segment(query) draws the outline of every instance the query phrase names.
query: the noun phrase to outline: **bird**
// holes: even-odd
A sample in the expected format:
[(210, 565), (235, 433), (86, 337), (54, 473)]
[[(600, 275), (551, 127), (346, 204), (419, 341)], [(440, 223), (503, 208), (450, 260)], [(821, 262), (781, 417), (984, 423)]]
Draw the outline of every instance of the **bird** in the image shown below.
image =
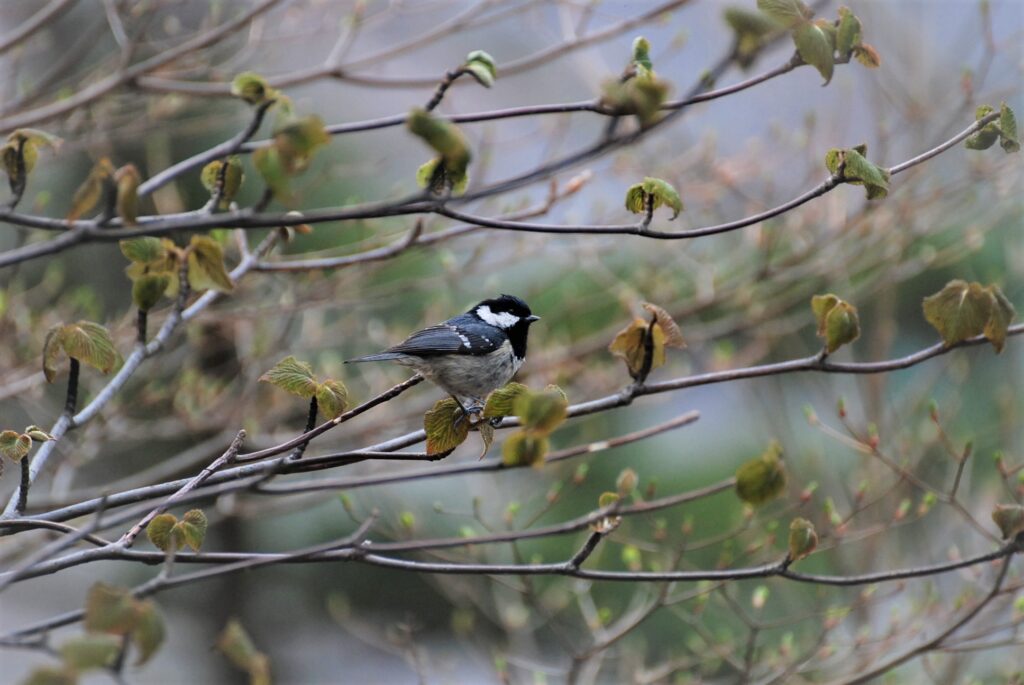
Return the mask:
[(529, 306), (519, 297), (503, 294), (498, 297), (481, 301), (464, 313), (414, 333), (400, 343), (379, 353), (347, 360), (346, 363), (391, 361), (414, 370), (449, 394), (466, 413), (479, 412), (491, 391), (506, 385), (519, 369), (525, 360), (529, 327), (541, 318), (533, 314)]

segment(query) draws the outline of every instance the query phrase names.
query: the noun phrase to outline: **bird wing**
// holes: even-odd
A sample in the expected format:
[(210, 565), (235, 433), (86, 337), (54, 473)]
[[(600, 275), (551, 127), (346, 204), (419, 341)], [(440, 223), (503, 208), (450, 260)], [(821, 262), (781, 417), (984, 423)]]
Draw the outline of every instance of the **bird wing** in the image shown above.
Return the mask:
[(504, 340), (504, 336), (492, 327), (474, 322), (459, 322), (451, 321), (426, 328), (415, 333), (404, 341), (387, 350), (388, 353), (410, 354), (420, 356), (427, 356), (443, 354), (457, 354), (478, 355), (487, 354), (498, 349)]

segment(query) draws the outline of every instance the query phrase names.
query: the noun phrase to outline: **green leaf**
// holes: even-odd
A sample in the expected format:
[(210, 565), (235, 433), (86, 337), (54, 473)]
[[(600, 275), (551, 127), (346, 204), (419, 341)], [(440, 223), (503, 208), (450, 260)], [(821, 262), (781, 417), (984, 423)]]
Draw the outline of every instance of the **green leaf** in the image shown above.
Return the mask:
[(197, 291), (211, 289), (223, 292), (232, 292), (234, 285), (224, 265), (224, 258), (221, 245), (210, 236), (195, 235), (191, 238), (188, 250), (188, 279), (190, 287)]
[(993, 296), (993, 308), (989, 319), (985, 326), (983, 333), (990, 341), (998, 354), (1003, 350), (1008, 332), (1009, 326), (1016, 314), (1014, 307), (997, 286), (991, 284), (987, 289)]
[(235, 619), (231, 619), (218, 639), (217, 647), (228, 659), (233, 665), (249, 674), (250, 678), (250, 685), (270, 685), (269, 661), (266, 656), (257, 650), (252, 640), (239, 622)]
[(827, 353), (832, 354), (843, 345), (854, 341), (860, 336), (859, 321), (856, 307), (842, 300), (838, 300), (827, 312), (823, 321), (819, 321), (819, 336), (825, 339)]
[(811, 522), (803, 518), (797, 518), (792, 520), (789, 530), (788, 544), (790, 559), (793, 561), (797, 561), (806, 557), (813, 552), (817, 545), (818, 541), (818, 537), (815, 528)]
[(672, 185), (662, 179), (647, 177), (641, 183), (635, 184), (627, 190), (625, 205), (628, 210), (634, 213), (646, 213), (648, 198), (652, 198), (653, 210), (665, 205), (675, 210), (671, 219), (675, 219), (683, 208), (683, 204), (678, 193)]
[(224, 160), (216, 160), (205, 165), (201, 172), (201, 181), (203, 185), (211, 194), (214, 194), (223, 173), (223, 184), (221, 196), (218, 208), (223, 210), (229, 208), (231, 202), (237, 194), (244, 180), (244, 171), (238, 155), (233, 155)]
[(123, 255), (131, 261), (137, 263), (149, 263), (164, 259), (167, 255), (167, 251), (163, 242), (156, 237), (143, 237), (128, 239), (119, 241), (119, 246)]
[[(121, 364), (121, 357), (115, 347), (112, 339), (106, 328), (96, 323), (85, 321), (79, 321), (73, 324), (66, 324), (60, 328), (57, 334), (57, 342), (67, 355), (104, 373), (108, 373)], [(47, 356), (44, 343), (44, 358)]]
[(752, 11), (742, 6), (729, 6), (723, 12), (723, 18), (738, 36), (750, 35), (761, 38), (783, 27), (770, 16), (761, 11)]
[(634, 39), (632, 46), (632, 60), (635, 65), (642, 67), (649, 72), (654, 69), (650, 57), (650, 44), (648, 40), (641, 36), (639, 36)]
[(132, 301), (137, 308), (144, 311), (150, 310), (161, 298), (171, 282), (171, 276), (164, 274), (146, 274), (134, 280), (132, 287)]
[(116, 185), (116, 211), (126, 226), (135, 225), (138, 214), (138, 201), (137, 189), (141, 182), (141, 177), (136, 167), (132, 164), (127, 164), (117, 170), (114, 174), (113, 179)]
[(323, 120), (318, 115), (309, 115), (301, 117), (293, 117), (288, 119), (274, 130), (275, 145), (285, 165), (285, 169), (288, 173), (293, 174), (305, 169), (316, 150), (330, 142), (330, 137), (326, 130)]
[(544, 390), (539, 392), (529, 391), (519, 394), (512, 403), (515, 414), (519, 417), (525, 428), (539, 435), (548, 435), (566, 420), (568, 404), (565, 394), (558, 388), (554, 386), (550, 386)]
[(495, 390), (487, 397), (483, 413), (483, 418), (500, 418), (513, 415), (515, 414), (514, 406), (515, 400), (521, 395), (530, 391), (524, 384), (512, 382), (501, 388)]
[(1010, 505), (997, 504), (991, 515), (993, 520), (999, 528), (1004, 539), (1010, 539), (1024, 532), (1024, 506), (1017, 504), (1008, 504)]
[(140, 666), (147, 662), (155, 653), (164, 641), (166, 632), (163, 619), (154, 602), (146, 600), (136, 603), (136, 625), (131, 634), (131, 639), (138, 652), (138, 656), (135, 665)]
[(635, 115), (644, 128), (659, 119), (661, 107), (667, 96), (670, 87), (662, 80), (652, 76), (647, 78), (634, 78), (623, 82), (617, 79), (605, 83), (602, 91), (601, 104), (621, 115)]
[(327, 379), (317, 387), (316, 396), (319, 409), (327, 419), (333, 419), (342, 414), (348, 408), (348, 393), (347, 389), (341, 382), (331, 379)]
[(108, 633), (118, 635), (125, 635), (134, 628), (136, 620), (136, 609), (135, 602), (128, 589), (109, 585), (100, 582), (93, 585), (88, 592), (85, 607), (84, 626), (87, 631)]
[(948, 283), (940, 292), (925, 298), (923, 302), (923, 309), (926, 320), (938, 331), (947, 346), (983, 334), (996, 306), (995, 298), (992, 292), (977, 283), (968, 283), (962, 280), (957, 279)]
[[(1001, 133), (999, 127), (994, 123), (990, 123), (985, 125), (982, 129), (968, 137), (965, 142), (965, 146), (969, 149), (978, 150), (983, 150), (988, 148), (995, 144), (1001, 137)], [(995, 111), (990, 105), (981, 105), (976, 108), (976, 121), (980, 121), (993, 112)]]
[(785, 27), (789, 28), (810, 18), (810, 10), (799, 0), (757, 0), (757, 8), (766, 14), (769, 18)]
[(311, 368), (307, 363), (298, 361), (294, 356), (289, 355), (280, 361), (271, 369), (259, 377), (259, 381), (266, 382), (299, 397), (309, 399), (316, 395), (320, 387)]
[(34, 441), (39, 442), (54, 441), (54, 437), (37, 426), (31, 425), (26, 428), (24, 432)]
[(146, 527), (146, 534), (151, 543), (160, 550), (165, 552), (177, 546), (173, 530), (177, 523), (177, 519), (173, 514), (167, 513), (163, 513), (153, 518)]
[(1000, 109), (999, 127), (1000, 133), (1000, 144), (1004, 151), (1008, 153), (1012, 153), (1019, 152), (1021, 146), (1019, 140), (1016, 119), (1013, 110), (1003, 102)]
[(285, 204), (290, 204), (294, 199), (290, 190), (289, 175), (281, 155), (275, 146), (256, 149), (252, 157), (253, 164), (276, 199)]
[(875, 165), (865, 158), (866, 150), (866, 145), (861, 145), (854, 148), (844, 149), (833, 148), (826, 154), (825, 164), (831, 174), (838, 177), (841, 181), (855, 185), (865, 185), (868, 199), (884, 198), (888, 194), (890, 176), (889, 172), (885, 169)]
[(121, 650), (122, 641), (117, 635), (99, 634), (87, 634), (75, 638), (61, 645), (58, 651), (64, 664), (78, 672), (86, 670), (105, 668), (113, 664)]
[(49, 148), (55, 151), (59, 149), (64, 142), (60, 137), (38, 129), (30, 128), (21, 128), (15, 130), (9, 134), (7, 140), (16, 143), (22, 141), (36, 145)]
[(545, 456), (549, 450), (549, 442), (545, 436), (521, 430), (514, 433), (507, 438), (503, 446), (502, 455), (502, 461), (507, 467), (530, 466), (539, 467), (543, 465)]
[(73, 195), (71, 208), (66, 218), (70, 222), (75, 221), (94, 208), (100, 201), (107, 189), (108, 185), (112, 183), (112, 178), (115, 172), (113, 165), (108, 158), (104, 157), (96, 162), (86, 179)]
[(446, 452), (452, 450), (465, 441), (469, 431), (469, 421), (456, 401), (450, 397), (437, 401), (432, 409), (427, 412), (424, 417), (424, 428), (427, 436), (426, 447), (428, 454), (434, 454)]
[(861, 45), (862, 35), (862, 28), (860, 20), (846, 6), (840, 6), (838, 11), (839, 17), (839, 24), (837, 28), (836, 45), (836, 49), (841, 57), (845, 59), (849, 57), (854, 47)]
[(62, 326), (59, 324), (49, 330), (45, 338), (43, 349), (43, 366), (44, 376), (47, 382), (51, 383), (55, 380), (57, 371), (56, 365), (62, 350), (60, 336)]
[(826, 331), (826, 321), (828, 313), (841, 301), (836, 295), (831, 294), (813, 296), (811, 302), (811, 307), (817, 323), (817, 335), (824, 338)]
[(736, 473), (736, 491), (741, 500), (752, 505), (760, 505), (772, 500), (783, 493), (786, 483), (786, 475), (781, 458), (782, 451), (781, 447), (777, 442), (773, 442), (761, 455), (741, 465)]
[(603, 509), (604, 508), (609, 507), (621, 500), (621, 496), (615, 492), (606, 491), (599, 496), (598, 502), (598, 506)]
[(202, 545), (204, 540), (208, 525), (207, 516), (199, 509), (192, 509), (185, 513), (181, 521), (176, 524), (175, 528), (179, 533), (184, 543), (194, 551), (198, 552)]
[(0, 456), (5, 457), (13, 461), (18, 462), (28, 454), (31, 449), (32, 444), (32, 440), (30, 436), (26, 434), (21, 434), (13, 430), (3, 430), (0, 434)]
[(415, 135), (421, 138), (440, 155), (446, 172), (454, 186), (466, 176), (467, 168), (472, 156), (466, 139), (458, 128), (450, 122), (434, 117), (423, 109), (413, 108), (407, 120), (407, 128)]
[[(648, 322), (640, 318), (636, 318), (628, 325), (616, 334), (608, 348), (612, 354), (623, 359), (632, 378), (638, 378), (642, 372), (646, 355), (645, 342), (649, 326)], [(657, 342), (655, 338), (651, 367), (653, 370), (657, 355)], [(660, 359), (664, 359), (663, 351)], [(652, 338), (654, 337), (652, 329)]]
[(474, 50), (467, 55), (466, 61), (466, 65), (481, 84), (489, 88), (497, 77), (497, 70), (495, 61), (490, 54), (482, 50)]
[(489, 66), (485, 63), (478, 61), (467, 61), (463, 68), (471, 75), (483, 86), (489, 88), (493, 85), (495, 78), (495, 70), (493, 65)]
[(834, 68), (833, 45), (831, 38), (822, 27), (812, 22), (805, 22), (798, 25), (794, 31), (794, 40), (798, 53), (803, 61), (816, 68), (825, 80), (825, 86), (829, 83), (832, 77)]
[(259, 105), (270, 99), (274, 99), (277, 95), (262, 76), (253, 72), (245, 72), (238, 75), (233, 79), (231, 87), (231, 94), (252, 105)]

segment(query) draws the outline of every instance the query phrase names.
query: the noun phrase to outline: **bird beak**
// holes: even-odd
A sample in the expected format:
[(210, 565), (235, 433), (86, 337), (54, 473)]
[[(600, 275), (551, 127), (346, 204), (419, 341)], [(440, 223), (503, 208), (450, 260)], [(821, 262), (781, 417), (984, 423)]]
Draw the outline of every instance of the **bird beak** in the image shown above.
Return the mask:
[(541, 317), (535, 315), (531, 315), (527, 317), (526, 316), (526, 321), (530, 323), (537, 321), (541, 319)]

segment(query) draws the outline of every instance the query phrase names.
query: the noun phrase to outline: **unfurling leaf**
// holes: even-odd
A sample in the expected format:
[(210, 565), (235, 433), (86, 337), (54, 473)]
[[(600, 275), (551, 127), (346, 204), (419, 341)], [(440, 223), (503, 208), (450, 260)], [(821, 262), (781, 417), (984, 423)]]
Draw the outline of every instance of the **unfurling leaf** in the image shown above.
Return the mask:
[(114, 174), (113, 179), (116, 185), (116, 209), (124, 224), (128, 226), (135, 225), (138, 214), (138, 197), (137, 190), (141, 182), (141, 178), (138, 169), (132, 164), (128, 164), (118, 169)]
[(641, 78), (633, 78), (623, 82), (617, 79), (605, 83), (602, 90), (601, 104), (619, 115), (635, 115), (642, 126), (646, 127), (658, 119), (660, 111), (669, 91), (669, 85), (661, 79), (652, 76)]
[(1021, 146), (1019, 140), (1016, 119), (1013, 110), (1003, 102), (1000, 109), (999, 127), (1000, 135), (1000, 143), (1003, 150), (1008, 153), (1014, 153), (1019, 151)]
[(87, 631), (108, 633), (116, 635), (124, 635), (131, 631), (135, 626), (137, 611), (136, 603), (129, 590), (99, 582), (91, 587), (87, 595), (84, 616), (84, 626)]
[(501, 388), (495, 390), (487, 397), (483, 413), (483, 418), (502, 418), (506, 416), (510, 416), (515, 413), (514, 406), (516, 398), (525, 393), (529, 392), (529, 389), (523, 384), (512, 382)]
[(806, 557), (812, 553), (818, 544), (818, 537), (815, 528), (811, 522), (803, 518), (796, 518), (790, 523), (788, 543), (789, 553), (791, 561), (797, 561)]
[(812, 296), (811, 307), (817, 322), (817, 335), (825, 340), (826, 352), (832, 354), (843, 345), (854, 341), (858, 338), (860, 333), (857, 308), (832, 294)]
[(105, 634), (85, 634), (62, 644), (58, 650), (63, 663), (77, 672), (108, 667), (113, 664), (121, 650), (122, 642), (118, 636)]
[(319, 385), (316, 391), (317, 404), (319, 409), (327, 419), (333, 419), (341, 415), (348, 407), (348, 392), (346, 387), (340, 382), (332, 379), (328, 379)]
[(202, 546), (208, 526), (208, 521), (206, 516), (200, 509), (192, 509), (184, 514), (182, 520), (175, 525), (175, 534), (179, 536), (182, 542), (197, 553)]
[(61, 350), (67, 355), (106, 374), (121, 364), (121, 357), (114, 346), (113, 341), (105, 327), (95, 323), (86, 321), (80, 321), (75, 323), (55, 326), (47, 333), (43, 351), (43, 369), (47, 382), (52, 383), (56, 376), (56, 363)]
[(424, 427), (427, 439), (426, 444), (427, 454), (433, 454), (447, 452), (457, 447), (467, 438), (469, 430), (469, 420), (457, 402), (451, 398), (446, 398), (436, 402), (432, 409), (427, 412), (424, 417)]
[(39, 442), (54, 441), (54, 437), (37, 426), (31, 425), (26, 428), (24, 432), (34, 441)]
[(137, 308), (143, 311), (148, 311), (159, 301), (170, 284), (171, 276), (164, 274), (147, 274), (135, 279), (132, 285), (132, 301)]
[(741, 500), (753, 505), (763, 504), (781, 495), (785, 488), (786, 482), (786, 473), (781, 459), (782, 447), (775, 441), (759, 456), (746, 462), (740, 466), (736, 473), (736, 491)]
[(28, 175), (33, 170), (38, 158), (38, 150), (40, 146), (57, 150), (62, 142), (60, 138), (39, 130), (27, 128), (17, 129), (8, 135), (6, 144), (0, 148), (0, 159), (7, 174), (11, 191), (15, 196), (20, 197), (24, 190)]
[(549, 442), (546, 436), (526, 431), (517, 431), (508, 437), (503, 446), (503, 463), (510, 467), (524, 466), (528, 465), (538, 467), (542, 466), (546, 455), (549, 449)]
[(119, 247), (126, 258), (135, 263), (150, 263), (164, 259), (167, 253), (165, 245), (160, 239), (149, 236), (129, 239), (119, 241)]
[(309, 400), (318, 393), (319, 385), (309, 364), (299, 361), (293, 356), (289, 355), (280, 361), (271, 369), (259, 377), (259, 381), (266, 382), (290, 393)]
[(287, 204), (291, 203), (293, 199), (290, 189), (288, 174), (283, 160), (277, 148), (273, 146), (258, 149), (253, 153), (252, 162), (277, 201)]
[(239, 190), (244, 180), (244, 174), (241, 162), (237, 155), (233, 155), (224, 160), (216, 160), (205, 165), (201, 172), (201, 181), (204, 187), (213, 195), (220, 186), (221, 193), (218, 209), (227, 209)]
[(468, 54), (464, 65), (466, 70), (482, 85), (489, 88), (492, 86), (497, 76), (497, 71), (494, 59), (487, 52), (480, 50), (474, 50)]
[(853, 55), (857, 62), (866, 67), (872, 69), (880, 67), (881, 63), (881, 57), (877, 50), (870, 44), (863, 43), (853, 48)]
[(64, 666), (56, 667), (44, 666), (36, 668), (31, 672), (26, 680), (22, 681), (20, 685), (77, 685), (78, 681), (78, 674), (71, 668)]
[(556, 386), (548, 386), (545, 390), (536, 392), (528, 390), (517, 395), (513, 402), (514, 413), (519, 417), (525, 430), (541, 436), (547, 436), (566, 420), (568, 403), (564, 392)]
[(1024, 506), (1017, 504), (1008, 504), (1010, 505), (997, 504), (991, 515), (993, 520), (999, 528), (1004, 539), (1010, 539), (1024, 533)]
[(750, 10), (745, 7), (737, 6), (730, 6), (725, 9), (723, 15), (726, 22), (735, 33), (734, 41), (737, 63), (745, 69), (752, 65), (759, 53), (765, 45), (767, 37), (781, 29), (782, 25), (763, 12)]
[(650, 51), (651, 47), (649, 41), (641, 35), (634, 39), (632, 46), (632, 61), (634, 66), (638, 67), (638, 73), (641, 69), (650, 74), (653, 70), (653, 65), (650, 56)]
[(251, 638), (237, 619), (231, 619), (219, 637), (217, 643), (217, 647), (228, 659), (233, 665), (249, 674), (251, 685), (269, 685), (270, 681), (269, 662), (266, 656), (257, 650)]
[[(1001, 137), (1001, 133), (1000, 128), (996, 122), (990, 122), (982, 127), (981, 129), (967, 138), (964, 145), (969, 149), (978, 150), (983, 150), (988, 148), (995, 144)], [(976, 121), (980, 121), (995, 111), (990, 105), (981, 105), (976, 108)]]
[(3, 430), (0, 434), (0, 455), (13, 461), (18, 462), (28, 454), (31, 449), (32, 443), (32, 438), (27, 434), (22, 434), (12, 430)]
[(607, 491), (600, 495), (598, 501), (598, 506), (603, 509), (604, 508), (609, 507), (617, 503), (622, 499), (619, 493)]
[(832, 37), (826, 27), (815, 22), (805, 21), (797, 26), (794, 30), (794, 40), (798, 53), (804, 62), (816, 68), (825, 80), (825, 86), (829, 83), (832, 77), (834, 68), (834, 46)]
[(988, 338), (998, 352), (1002, 350), (1009, 325), (1015, 315), (1015, 309), (995, 284), (985, 287), (975, 282), (970, 283), (957, 279), (948, 283), (940, 292), (925, 298), (923, 304), (925, 318), (939, 332), (946, 346), (983, 334)]
[(799, 0), (757, 0), (757, 7), (774, 21), (785, 27), (790, 28), (810, 18), (811, 12), (804, 3)]
[(258, 105), (277, 97), (277, 93), (271, 88), (263, 77), (253, 72), (245, 72), (238, 75), (233, 79), (231, 87), (231, 94), (252, 105)]
[(482, 451), (478, 458), (478, 459), (482, 459), (487, 455), (494, 440), (496, 429), (489, 421), (480, 421), (475, 427), (481, 437), (483, 445)]
[(94, 208), (106, 194), (116, 194), (116, 188), (113, 183), (114, 167), (108, 158), (103, 157), (96, 163), (83, 183), (76, 191), (72, 200), (72, 205), (66, 218), (70, 222), (75, 221)]
[(645, 302), (640, 306), (651, 315), (656, 325), (661, 328), (664, 334), (664, 346), (681, 349), (685, 348), (686, 344), (681, 332), (680, 328), (668, 312), (659, 306)]
[(188, 258), (188, 276), (189, 286), (196, 291), (211, 289), (223, 292), (232, 292), (234, 285), (224, 265), (224, 257), (220, 243), (208, 236), (194, 235), (187, 250)]
[(165, 639), (165, 629), (163, 619), (156, 606), (151, 600), (136, 602), (136, 624), (131, 634), (131, 639), (139, 653), (134, 665), (139, 666), (147, 662), (155, 653)]
[(638, 482), (638, 476), (635, 470), (631, 468), (625, 468), (619, 475), (616, 480), (616, 489), (619, 497), (626, 497), (632, 494), (636, 489)]
[(315, 115), (309, 115), (301, 117), (291, 117), (275, 128), (274, 133), (275, 146), (278, 151), (287, 173), (294, 174), (304, 170), (317, 149), (330, 142), (330, 137), (325, 128), (324, 123), (320, 117)]
[(177, 519), (173, 514), (165, 513), (153, 518), (146, 527), (146, 533), (148, 538), (153, 545), (162, 551), (166, 552), (177, 548), (177, 541), (173, 533), (173, 529), (177, 523)]
[(870, 162), (865, 158), (866, 146), (862, 145), (854, 148), (844, 149), (833, 148), (826, 154), (825, 163), (829, 171), (841, 181), (855, 185), (865, 185), (868, 199), (884, 198), (888, 194), (890, 175), (887, 170)]
[(436, 157), (426, 162), (418, 168), (416, 177), (418, 186), (425, 189), (434, 194), (441, 194), (450, 186), (453, 195), (459, 195), (465, 192), (469, 178), (468, 174), (463, 173), (461, 176), (455, 177), (450, 174), (444, 164), (442, 158)]
[(625, 205), (628, 210), (634, 213), (646, 213), (648, 202), (652, 204), (652, 209), (656, 209), (662, 206), (669, 206), (673, 211), (673, 215), (670, 220), (675, 219), (683, 209), (683, 204), (677, 191), (671, 184), (661, 179), (650, 177), (646, 177), (641, 183), (635, 184), (627, 190)]
[(838, 11), (839, 17), (839, 23), (837, 28), (836, 45), (836, 49), (842, 59), (848, 59), (855, 47), (861, 45), (862, 31), (861, 21), (846, 6), (841, 6)]
[[(634, 379), (638, 379), (644, 375), (644, 368), (649, 353), (650, 357), (650, 366), (648, 371), (658, 367), (664, 363), (664, 333), (661, 328), (640, 318), (636, 318), (625, 328), (618, 332), (608, 348), (612, 354), (623, 359), (630, 374)], [(649, 343), (650, 351), (646, 348)]]
[[(456, 187), (463, 186), (467, 178), (467, 169), (472, 157), (468, 142), (459, 129), (448, 121), (434, 117), (423, 109), (415, 108), (410, 112), (407, 121), (408, 130), (422, 139), (439, 154), (446, 180), (451, 185), (454, 193)], [(429, 186), (431, 180), (437, 178), (438, 171), (436, 167), (430, 170), (430, 176), (427, 180)], [(418, 180), (427, 172), (422, 166), (417, 174)]]

